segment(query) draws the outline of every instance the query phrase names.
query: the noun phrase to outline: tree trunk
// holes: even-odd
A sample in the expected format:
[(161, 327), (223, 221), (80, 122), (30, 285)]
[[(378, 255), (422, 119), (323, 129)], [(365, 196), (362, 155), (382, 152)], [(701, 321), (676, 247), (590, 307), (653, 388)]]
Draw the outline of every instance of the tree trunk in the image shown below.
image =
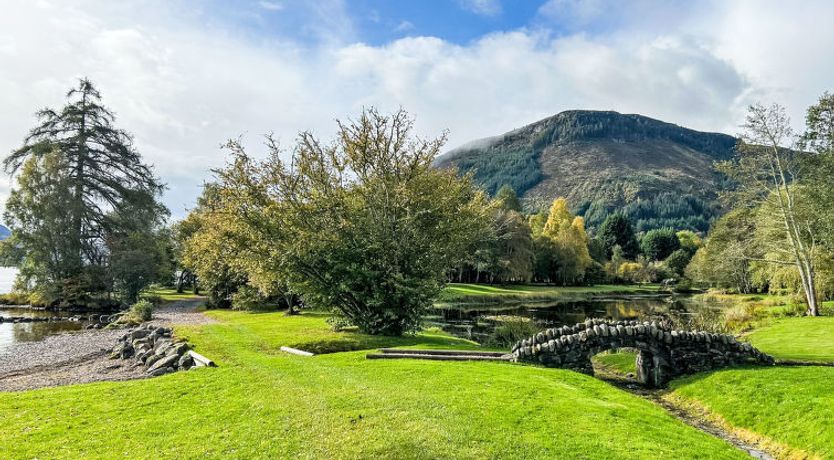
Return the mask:
[(181, 270), (177, 280), (176, 291), (178, 293), (183, 293), (184, 282), (185, 274), (186, 276), (186, 272), (185, 270)]

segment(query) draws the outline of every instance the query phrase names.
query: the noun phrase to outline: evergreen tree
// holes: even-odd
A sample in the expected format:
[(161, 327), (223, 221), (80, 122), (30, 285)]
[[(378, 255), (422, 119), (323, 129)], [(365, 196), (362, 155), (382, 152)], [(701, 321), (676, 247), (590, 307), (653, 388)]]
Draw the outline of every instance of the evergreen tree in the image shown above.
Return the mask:
[(597, 237), (603, 245), (607, 258), (611, 257), (614, 246), (620, 246), (623, 256), (628, 259), (633, 260), (636, 258), (639, 251), (639, 244), (630, 221), (625, 215), (617, 213), (608, 216), (603, 223), (598, 232)]
[[(33, 282), (56, 282), (72, 278), (81, 279), (89, 291), (104, 288), (90, 278), (95, 274), (104, 272), (109, 265), (110, 250), (106, 241), (109, 237), (131, 231), (144, 231), (138, 228), (128, 228), (137, 221), (127, 217), (142, 216), (146, 221), (141, 225), (145, 230), (159, 224), (168, 212), (157, 200), (163, 188), (135, 149), (130, 135), (114, 126), (115, 116), (101, 104), (101, 95), (89, 80), (81, 79), (78, 85), (67, 93), (67, 104), (60, 110), (45, 109), (37, 113), (41, 123), (29, 132), (22, 147), (12, 152), (4, 161), (5, 170), (13, 176), (25, 165), (31, 165), (19, 178), (18, 205), (8, 207), (6, 217), (19, 234), (17, 240), (22, 246), (23, 260), (18, 261), (21, 265), (40, 268), (31, 272), (41, 273)], [(54, 209), (47, 209), (23, 197), (28, 194), (50, 194)], [(48, 252), (62, 254), (59, 269), (36, 246), (52, 246)], [(48, 229), (63, 225), (66, 233), (58, 242), (47, 235)], [(45, 172), (51, 179), (51, 185), (23, 181)]]
[(522, 212), (522, 205), (516, 193), (512, 187), (508, 185), (503, 185), (498, 191), (495, 196), (495, 199), (503, 209), (518, 212)]

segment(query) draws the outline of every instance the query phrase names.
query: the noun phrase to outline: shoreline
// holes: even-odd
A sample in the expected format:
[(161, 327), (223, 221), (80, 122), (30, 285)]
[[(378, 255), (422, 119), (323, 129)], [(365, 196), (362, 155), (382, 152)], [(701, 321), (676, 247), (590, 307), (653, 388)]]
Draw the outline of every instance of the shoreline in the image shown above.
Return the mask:
[[(35, 342), (20, 342), (0, 352), (0, 392), (21, 391), (42, 388), (100, 381), (128, 380), (148, 377), (142, 368), (126, 362), (109, 358), (109, 352), (126, 331), (121, 329), (93, 329), (55, 334)], [(184, 324), (209, 324), (215, 321), (196, 311), (197, 307), (203, 303), (202, 299), (173, 302), (155, 311), (151, 324), (168, 326)]]

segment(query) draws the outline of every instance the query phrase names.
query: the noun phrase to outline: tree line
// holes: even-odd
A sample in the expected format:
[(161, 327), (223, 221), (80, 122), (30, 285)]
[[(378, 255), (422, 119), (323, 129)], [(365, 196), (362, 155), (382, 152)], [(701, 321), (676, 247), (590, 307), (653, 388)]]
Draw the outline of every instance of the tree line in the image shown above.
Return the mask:
[(67, 104), (59, 111), (46, 109), (38, 113), (40, 122), (3, 164), (17, 180), (3, 214), (13, 233), (0, 247), (4, 263), (20, 268), (15, 288), (40, 305), (97, 307), (132, 303), (152, 282), (203, 291), (217, 307), (255, 308), (267, 304), (285, 307), (291, 315), (301, 305), (332, 311), (334, 324), (349, 324), (371, 334), (399, 335), (417, 330), (424, 315), (447, 282), (584, 284), (652, 282), (686, 278), (705, 285), (736, 288), (740, 291), (790, 289), (804, 293), (810, 315), (818, 312), (817, 303), (832, 292), (830, 207), (834, 194), (828, 187), (832, 170), (832, 96), (827, 94), (809, 111), (807, 132), (794, 140), (782, 108), (753, 106), (735, 158), (718, 166), (732, 184), (724, 196), (729, 212), (715, 224), (706, 239), (687, 225), (642, 230), (635, 227), (632, 216), (650, 217), (652, 208), (664, 209), (664, 215), (703, 210), (703, 203), (660, 196), (649, 208), (640, 203), (604, 214), (592, 205), (580, 213), (600, 221), (590, 231), (564, 198), (558, 198), (541, 212), (525, 213), (512, 186), (504, 185), (491, 197), (468, 176), (432, 166), (446, 138), (422, 139), (413, 134), (413, 119), (403, 110), (388, 115), (369, 108), (356, 119), (337, 123), (336, 137), (328, 142), (302, 131), (289, 149), (266, 136), (267, 158), (255, 159), (238, 140), (227, 141), (228, 163), (217, 170), (187, 217), (168, 226), (168, 212), (159, 200), (164, 187), (135, 149), (130, 134), (115, 127), (115, 116), (101, 104), (101, 95), (87, 79), (67, 93)]

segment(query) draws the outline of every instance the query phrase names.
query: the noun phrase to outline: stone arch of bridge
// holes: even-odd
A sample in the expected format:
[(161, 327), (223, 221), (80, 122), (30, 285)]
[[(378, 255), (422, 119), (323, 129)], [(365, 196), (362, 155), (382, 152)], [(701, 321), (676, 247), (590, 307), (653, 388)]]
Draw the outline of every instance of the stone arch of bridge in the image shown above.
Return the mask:
[(604, 351), (625, 348), (633, 348), (639, 350), (636, 360), (637, 380), (646, 386), (660, 387), (676, 376), (744, 363), (773, 364), (773, 359), (746, 343), (738, 342), (732, 335), (711, 333), (700, 331), (679, 331), (655, 322), (589, 320), (575, 325), (549, 329), (517, 343), (512, 350), (513, 359), (517, 361), (538, 363), (546, 366), (570, 369), (593, 375), (592, 357)]

